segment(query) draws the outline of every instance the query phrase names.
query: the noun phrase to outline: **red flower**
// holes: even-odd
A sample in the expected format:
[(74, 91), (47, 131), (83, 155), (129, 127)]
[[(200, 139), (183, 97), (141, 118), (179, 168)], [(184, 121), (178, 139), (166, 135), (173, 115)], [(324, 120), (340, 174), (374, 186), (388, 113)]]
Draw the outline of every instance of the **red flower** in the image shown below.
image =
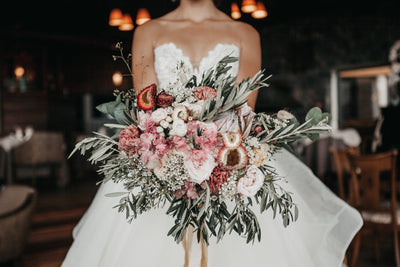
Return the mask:
[(207, 182), (209, 186), (211, 193), (216, 194), (218, 194), (219, 190), (222, 186), (225, 182), (226, 183), (230, 175), (230, 171), (228, 170), (222, 169), (218, 164), (218, 166), (214, 168), (212, 172), (208, 181)]

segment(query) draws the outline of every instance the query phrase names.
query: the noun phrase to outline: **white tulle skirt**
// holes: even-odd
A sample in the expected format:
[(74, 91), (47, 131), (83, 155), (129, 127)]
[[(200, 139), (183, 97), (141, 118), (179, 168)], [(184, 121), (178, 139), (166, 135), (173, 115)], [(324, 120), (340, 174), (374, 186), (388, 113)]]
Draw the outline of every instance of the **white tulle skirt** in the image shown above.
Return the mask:
[[(360, 214), (330, 191), (301, 161), (287, 151), (276, 154), (273, 164), (280, 175), (285, 176), (288, 182), (282, 185), (293, 194), (293, 198), (299, 208), (299, 220), (284, 228), (280, 216), (273, 220), (270, 211), (257, 215), (262, 229), (262, 240), (253, 244), (246, 244), (245, 240), (234, 232), (230, 235), (226, 235), (221, 242), (215, 245), (215, 238), (211, 238), (211, 243), (208, 249), (208, 267), (240, 267), (244, 266), (259, 267), (263, 266), (278, 267), (341, 267), (346, 249), (353, 238), (362, 225), (362, 220)], [(176, 244), (172, 237), (166, 236), (173, 223), (172, 218), (166, 214), (166, 208), (155, 210), (141, 215), (130, 224), (125, 219), (125, 215), (112, 208), (117, 203), (119, 198), (104, 197), (106, 193), (121, 191), (121, 185), (110, 182), (101, 185), (90, 207), (73, 231), (74, 241), (62, 265), (64, 267), (183, 267), (185, 254), (182, 244)], [(193, 259), (189, 266), (201, 266), (196, 259), (201, 254), (200, 247), (195, 245), (194, 250), (192, 254)]]

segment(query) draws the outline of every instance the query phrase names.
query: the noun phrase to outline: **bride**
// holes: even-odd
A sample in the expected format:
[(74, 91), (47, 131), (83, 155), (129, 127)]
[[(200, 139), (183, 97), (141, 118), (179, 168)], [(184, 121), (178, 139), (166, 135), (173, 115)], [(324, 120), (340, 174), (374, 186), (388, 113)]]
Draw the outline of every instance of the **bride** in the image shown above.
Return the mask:
[[(101, 185), (91, 205), (73, 232), (74, 241), (62, 265), (64, 267), (126, 267), (130, 266), (147, 267), (174, 267), (189, 266), (230, 267), (243, 266), (260, 267), (264, 266), (283, 267), (341, 267), (346, 249), (354, 236), (362, 225), (362, 219), (358, 212), (334, 195), (303, 163), (290, 153), (284, 151), (277, 154), (272, 162), (278, 173), (288, 179), (284, 189), (293, 193), (293, 198), (299, 207), (300, 215), (297, 221), (284, 228), (280, 219), (273, 219), (270, 213), (257, 214), (262, 230), (262, 241), (247, 245), (244, 239), (236, 234), (227, 235), (216, 245), (212, 239), (208, 248), (207, 265), (201, 262), (204, 253), (200, 245), (195, 241), (189, 244), (189, 260), (185, 262), (185, 251), (182, 244), (177, 244), (166, 234), (173, 223), (172, 217), (165, 214), (167, 208), (154, 210), (141, 215), (130, 224), (126, 221), (125, 216), (112, 207), (117, 204), (118, 199), (105, 197), (105, 194), (121, 190), (122, 185), (110, 182)], [(156, 81), (159, 88), (167, 90), (178, 78), (174, 70), (178, 63), (184, 67), (189, 74), (201, 76), (202, 72), (213, 66), (226, 55), (237, 56), (240, 62), (233, 62), (229, 74), (236, 75), (238, 81), (253, 75), (261, 69), (261, 53), (259, 35), (250, 25), (232, 20), (216, 8), (212, 0), (181, 0), (178, 8), (162, 17), (148, 22), (136, 29), (132, 46), (134, 80), (135, 88), (139, 89)], [(248, 99), (248, 104), (254, 109), (257, 93), (252, 93)]]

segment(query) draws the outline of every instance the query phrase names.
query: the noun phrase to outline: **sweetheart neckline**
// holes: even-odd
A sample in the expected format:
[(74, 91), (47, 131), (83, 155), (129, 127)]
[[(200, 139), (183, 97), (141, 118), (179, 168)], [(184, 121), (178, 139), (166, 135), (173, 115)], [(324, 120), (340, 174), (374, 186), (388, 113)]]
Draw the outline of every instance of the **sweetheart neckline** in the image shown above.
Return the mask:
[[(187, 56), (185, 52), (173, 42), (167, 42), (156, 46), (153, 50), (154, 51), (155, 51), (164, 46), (172, 45), (174, 48), (175, 49), (180, 52), (181, 56), (185, 58), (188, 62), (192, 68), (192, 70), (196, 70), (198, 71), (203, 61), (209, 58), (211, 53), (215, 51), (216, 51), (217, 47), (222, 46), (229, 46), (234, 47), (239, 51), (240, 51), (240, 47), (235, 44), (229, 43), (218, 43), (211, 49), (209, 49), (206, 56), (201, 57), (200, 61), (196, 64), (194, 65), (191, 58), (188, 56)], [(197, 67), (194, 66), (196, 65)]]

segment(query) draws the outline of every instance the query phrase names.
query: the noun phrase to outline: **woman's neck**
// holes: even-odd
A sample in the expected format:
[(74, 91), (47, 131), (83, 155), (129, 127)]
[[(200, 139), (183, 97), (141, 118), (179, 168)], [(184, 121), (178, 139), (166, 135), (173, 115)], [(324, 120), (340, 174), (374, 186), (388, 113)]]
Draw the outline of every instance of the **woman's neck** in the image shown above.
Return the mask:
[(195, 22), (199, 22), (203, 21), (207, 19), (214, 19), (218, 16), (219, 10), (215, 6), (212, 0), (180, 0), (180, 4), (176, 10), (175, 9), (176, 14), (179, 19), (191, 20)]

